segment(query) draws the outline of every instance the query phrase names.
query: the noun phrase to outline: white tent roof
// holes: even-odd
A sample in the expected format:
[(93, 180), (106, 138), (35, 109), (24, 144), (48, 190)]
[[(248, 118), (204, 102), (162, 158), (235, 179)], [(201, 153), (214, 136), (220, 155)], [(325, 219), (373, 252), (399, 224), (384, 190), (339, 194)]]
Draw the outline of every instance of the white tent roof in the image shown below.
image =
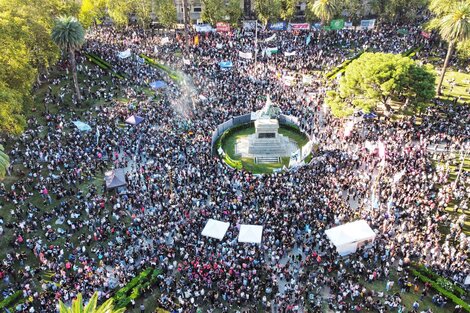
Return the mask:
[(217, 220), (211, 219), (209, 219), (204, 228), (202, 232), (202, 235), (208, 237), (216, 238), (217, 239), (222, 240), (226, 233), (229, 227), (229, 223), (227, 222), (222, 222)]
[(263, 228), (263, 226), (259, 225), (240, 225), (240, 229), (238, 239), (239, 242), (257, 243), (261, 243)]
[(365, 220), (358, 220), (353, 222), (342, 225), (326, 230), (325, 232), (330, 241), (337, 247), (342, 245), (361, 241), (375, 238), (376, 234), (370, 227)]

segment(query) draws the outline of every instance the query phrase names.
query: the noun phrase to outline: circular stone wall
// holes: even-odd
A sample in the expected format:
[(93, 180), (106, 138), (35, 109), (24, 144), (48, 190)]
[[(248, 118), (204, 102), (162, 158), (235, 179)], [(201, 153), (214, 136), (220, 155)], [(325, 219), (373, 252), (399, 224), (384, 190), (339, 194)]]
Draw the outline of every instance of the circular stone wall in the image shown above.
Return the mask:
[[(247, 171), (257, 174), (270, 173), (274, 170), (289, 166), (290, 157), (282, 157), (280, 163), (272, 163), (256, 164), (254, 158), (242, 157), (236, 154), (236, 144), (239, 139), (255, 133), (255, 129), (254, 122), (233, 127), (222, 134), (215, 144), (216, 150), (220, 151), (220, 147), (224, 151), (224, 155), (218, 155), (230, 166), (239, 169), (243, 168)], [(304, 146), (310, 139), (296, 127), (284, 124), (280, 124), (279, 130), (279, 134), (283, 135), (296, 142), (297, 146), (300, 147)], [(306, 162), (311, 158), (307, 157)]]

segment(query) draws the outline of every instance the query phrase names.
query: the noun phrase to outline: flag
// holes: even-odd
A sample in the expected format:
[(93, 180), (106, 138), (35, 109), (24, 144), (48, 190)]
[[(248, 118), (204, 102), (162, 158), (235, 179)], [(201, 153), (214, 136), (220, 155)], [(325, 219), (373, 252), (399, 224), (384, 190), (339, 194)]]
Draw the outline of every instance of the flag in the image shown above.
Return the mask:
[(423, 31), (422, 30), (421, 35), (427, 39), (429, 39), (431, 37), (431, 33)]
[(330, 22), (330, 26), (331, 30), (340, 30), (344, 28), (345, 23), (344, 19), (335, 19)]
[(291, 51), (293, 52), (284, 52), (284, 54), (286, 57), (289, 56), (295, 56), (296, 55), (296, 51)]
[(385, 157), (385, 144), (381, 141), (379, 141), (378, 144), (378, 153), (380, 158), (384, 159)]
[(199, 35), (196, 35), (194, 38), (194, 45), (198, 45), (199, 43)]
[(311, 41), (311, 33), (309, 33), (306, 39), (306, 45), (309, 45)]
[(252, 52), (245, 52), (239, 51), (239, 57), (246, 59), (252, 59)]

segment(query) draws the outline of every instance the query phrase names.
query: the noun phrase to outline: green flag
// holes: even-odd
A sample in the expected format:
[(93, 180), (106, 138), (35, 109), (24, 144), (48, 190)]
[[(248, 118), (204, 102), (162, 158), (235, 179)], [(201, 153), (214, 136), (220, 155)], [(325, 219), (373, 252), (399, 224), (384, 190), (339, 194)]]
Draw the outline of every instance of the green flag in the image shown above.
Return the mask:
[(343, 29), (345, 24), (344, 19), (335, 19), (330, 22), (330, 28), (333, 30), (338, 30)]
[(406, 28), (402, 28), (402, 29), (397, 30), (397, 33), (401, 35), (406, 35), (408, 34), (408, 30)]
[(323, 25), (323, 30), (327, 30), (327, 31), (331, 30), (331, 27), (327, 25), (325, 25), (324, 27)]

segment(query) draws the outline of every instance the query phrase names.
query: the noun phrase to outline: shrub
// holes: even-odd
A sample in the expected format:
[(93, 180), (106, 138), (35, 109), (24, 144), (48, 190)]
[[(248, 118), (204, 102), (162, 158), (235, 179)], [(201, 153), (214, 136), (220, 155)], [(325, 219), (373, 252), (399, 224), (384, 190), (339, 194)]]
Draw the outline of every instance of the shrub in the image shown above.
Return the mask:
[(412, 274), (419, 279), (424, 283), (429, 283), (433, 289), (439, 293), (443, 296), (450, 300), (457, 305), (460, 305), (465, 311), (470, 312), (470, 305), (461, 299), (451, 292), (441, 287), (439, 284), (427, 277), (418, 272), (417, 270), (412, 268), (411, 271)]
[(449, 291), (450, 292), (457, 294), (459, 297), (463, 297), (467, 295), (466, 291), (447, 279), (439, 275), (430, 269), (425, 266), (421, 264), (412, 264), (413, 268), (423, 275), (429, 278), (437, 283), (443, 288)]
[(21, 296), (22, 295), (22, 291), (16, 291), (16, 292), (6, 298), (0, 302), (0, 309), (4, 309), (16, 303)]

